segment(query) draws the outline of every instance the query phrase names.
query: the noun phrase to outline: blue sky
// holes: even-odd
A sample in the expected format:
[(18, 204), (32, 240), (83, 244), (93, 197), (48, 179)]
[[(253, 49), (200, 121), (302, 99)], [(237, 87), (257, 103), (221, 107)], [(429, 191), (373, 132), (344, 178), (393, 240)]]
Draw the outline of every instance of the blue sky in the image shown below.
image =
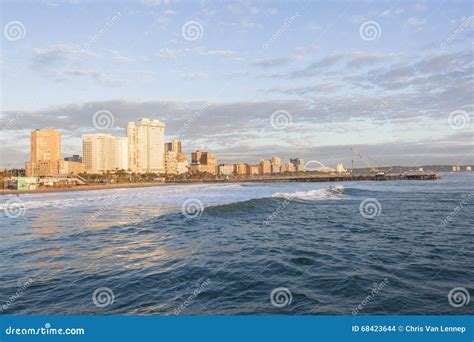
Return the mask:
[[(349, 147), (356, 144), (379, 164), (419, 165), (432, 163), (453, 164), (472, 164), (473, 146), (473, 5), (466, 1), (359, 1), (145, 1), (2, 1), (2, 142), (0, 167), (21, 166), (28, 158), (28, 136), (31, 129), (53, 126), (63, 133), (63, 155), (81, 152), (80, 134), (101, 131), (124, 135), (125, 123), (145, 116), (166, 122), (167, 139), (179, 135), (187, 152), (198, 148), (215, 152), (219, 161), (257, 162), (274, 154), (284, 158), (295, 157), (320, 160), (330, 165), (354, 159)], [(92, 118), (98, 110), (106, 110), (114, 117), (111, 126), (97, 128)], [(271, 116), (273, 112), (284, 113), (285, 126), (276, 128)]]

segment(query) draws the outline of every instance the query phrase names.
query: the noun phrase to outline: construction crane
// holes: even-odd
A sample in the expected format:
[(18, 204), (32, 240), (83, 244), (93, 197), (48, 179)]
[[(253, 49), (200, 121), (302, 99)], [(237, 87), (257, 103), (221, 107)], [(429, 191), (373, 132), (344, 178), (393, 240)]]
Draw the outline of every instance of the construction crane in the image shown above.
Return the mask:
[(371, 166), (371, 164), (369, 160), (357, 147), (353, 146), (352, 145), (351, 149), (355, 155), (356, 154), (371, 172), (376, 173), (376, 175), (384, 176), (382, 175), (386, 174), (382, 171), (375, 168)]

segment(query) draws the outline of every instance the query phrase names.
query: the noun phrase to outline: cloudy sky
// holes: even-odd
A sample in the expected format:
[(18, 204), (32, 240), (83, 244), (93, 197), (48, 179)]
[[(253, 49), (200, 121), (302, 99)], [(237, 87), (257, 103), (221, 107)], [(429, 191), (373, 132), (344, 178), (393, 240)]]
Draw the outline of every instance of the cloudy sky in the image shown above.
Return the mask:
[(144, 117), (165, 121), (167, 139), (182, 138), (186, 153), (197, 148), (214, 152), (219, 161), (254, 162), (277, 155), (283, 158), (300, 157), (333, 166), (338, 162), (363, 166), (349, 148), (356, 145), (379, 165), (473, 164), (473, 67), (474, 9), (469, 1), (223, 1), (170, 1), (160, 0), (128, 1), (2, 1), (1, 110), (0, 167), (21, 167), (29, 157), (29, 131), (38, 128), (52, 127), (62, 130), (64, 156), (81, 153), (81, 134), (101, 131), (124, 136), (126, 123)]

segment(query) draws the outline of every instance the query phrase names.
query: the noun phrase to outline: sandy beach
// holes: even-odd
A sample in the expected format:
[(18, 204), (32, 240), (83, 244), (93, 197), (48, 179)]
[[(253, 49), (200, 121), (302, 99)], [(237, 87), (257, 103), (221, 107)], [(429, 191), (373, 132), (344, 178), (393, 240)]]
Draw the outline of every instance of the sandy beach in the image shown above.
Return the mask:
[(7, 195), (39, 193), (60, 192), (81, 191), (104, 190), (109, 189), (130, 188), (147, 187), (162, 186), (170, 183), (125, 183), (123, 184), (111, 184), (89, 185), (83, 185), (71, 187), (55, 188), (41, 188), (33, 190), (21, 190), (23, 191), (7, 189), (0, 190), (0, 195)]

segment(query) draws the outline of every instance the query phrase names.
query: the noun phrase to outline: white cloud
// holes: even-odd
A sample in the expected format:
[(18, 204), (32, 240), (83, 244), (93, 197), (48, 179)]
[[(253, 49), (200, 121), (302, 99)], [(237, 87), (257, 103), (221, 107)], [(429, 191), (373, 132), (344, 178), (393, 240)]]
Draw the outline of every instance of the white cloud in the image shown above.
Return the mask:
[(182, 79), (189, 80), (194, 80), (198, 79), (205, 78), (209, 75), (208, 74), (207, 72), (182, 72), (180, 75)]
[(413, 8), (417, 11), (425, 11), (427, 9), (426, 5), (421, 3), (418, 3), (414, 5)]
[(271, 67), (283, 65), (293, 62), (294, 61), (301, 60), (305, 57), (298, 55), (291, 55), (293, 56), (266, 58), (256, 59), (252, 61), (252, 64), (256, 66), (267, 68), (267, 67)]
[(414, 31), (419, 31), (423, 29), (426, 22), (426, 20), (418, 17), (410, 17), (405, 23), (405, 28), (412, 29), (416, 30)]
[(175, 48), (177, 49), (169, 48), (160, 48), (158, 52), (157, 51), (157, 56), (163, 59), (175, 59), (180, 57), (193, 56), (191, 55), (198, 56), (205, 56), (227, 58), (231, 58), (236, 57), (236, 52), (228, 49), (224, 50), (210, 50), (206, 48), (202, 47), (198, 47), (194, 48)]
[(111, 87), (115, 87), (122, 86), (125, 82), (122, 80), (114, 79), (112, 78), (104, 72), (100, 70), (96, 69), (68, 69), (64, 70), (57, 71), (57, 80), (62, 82), (70, 80), (71, 77), (86, 77), (90, 78), (97, 84), (103, 86)]
[(307, 25), (308, 32), (309, 31), (313, 33), (320, 33), (322, 31), (322, 27), (319, 25), (312, 23), (311, 23)]
[(74, 45), (59, 43), (61, 44), (56, 44), (48, 48), (34, 48), (33, 51), (34, 57), (34, 61), (38, 63), (47, 64), (61, 62), (66, 61), (72, 59), (76, 60), (85, 59), (97, 58), (101, 55), (86, 49)]

